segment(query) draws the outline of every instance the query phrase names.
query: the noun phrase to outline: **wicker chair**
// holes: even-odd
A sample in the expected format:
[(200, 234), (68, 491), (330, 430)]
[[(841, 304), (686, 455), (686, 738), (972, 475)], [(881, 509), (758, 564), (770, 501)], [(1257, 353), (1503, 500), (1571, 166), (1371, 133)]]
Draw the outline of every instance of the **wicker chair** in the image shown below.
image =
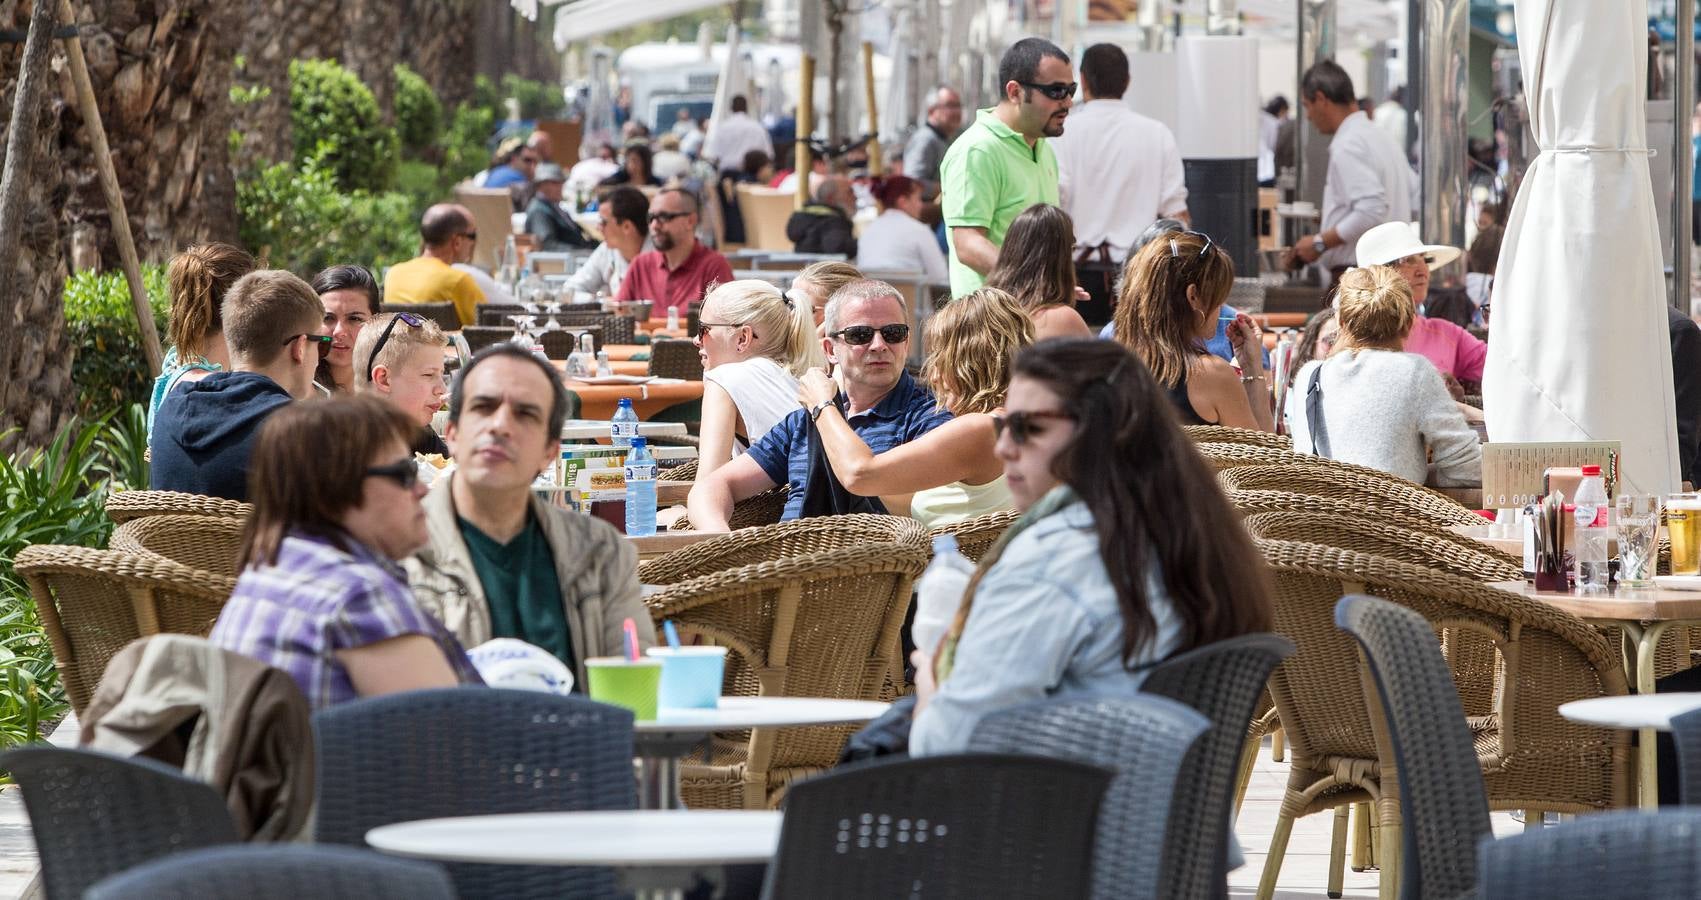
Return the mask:
[(564, 311), (556, 317), (560, 324), (575, 331), (585, 326), (598, 326), (609, 343), (630, 344), (634, 342), (636, 331), (636, 322), (630, 317), (603, 312), (600, 308), (595, 310), (577, 311)]
[(1225, 443), (1230, 444), (1240, 444), (1288, 451), (1292, 451), (1292, 437), (1287, 435), (1282, 435), (1251, 429), (1244, 429), (1218, 425), (1189, 425), (1183, 427), (1184, 432), (1196, 443), (1201, 444)]
[[(656, 622), (671, 618), (682, 629), (729, 648), (724, 690), (728, 695), (800, 696), (857, 699), (886, 699), (901, 665), (900, 634), (909, 605), (911, 584), (928, 563), (929, 545), (925, 530), (911, 519), (887, 516), (855, 515), (791, 521), (712, 538), (640, 565), (640, 581), (663, 587), (645, 599)], [(721, 737), (711, 742), (708, 759), (682, 766), (682, 793), (690, 808), (760, 808), (773, 805), (790, 780), (832, 766), (854, 726), (754, 730), (747, 739)]]
[[(1404, 896), (1443, 899), (1472, 897), (1477, 867), (1477, 842), (1492, 835), (1487, 799), (1470, 726), (1453, 685), (1453, 676), (1438, 649), (1432, 627), (1416, 612), (1376, 598), (1352, 596), (1341, 599), (1335, 609), (1336, 625), (1358, 639), (1376, 691), (1365, 691), (1382, 759), (1393, 758), (1395, 774), (1385, 774), (1383, 783), (1397, 778), (1404, 840), (1398, 874)], [(1384, 861), (1395, 858), (1390, 847), (1383, 852)]]
[(478, 316), (477, 325), (481, 327), (497, 327), (506, 328), (511, 331), (513, 327), (512, 316), (523, 315), (541, 315), (535, 311), (529, 313), (519, 304), (499, 304), (487, 303), (477, 306)]
[[(1615, 648), (1584, 622), (1543, 603), (1436, 570), (1320, 544), (1254, 538), (1274, 576), (1276, 630), (1293, 641), (1298, 651), (1278, 668), (1268, 683), (1291, 747), (1290, 775), (1258, 892), (1260, 899), (1272, 896), (1294, 818), (1364, 800), (1375, 803), (1388, 847), (1399, 842), (1399, 804), (1394, 792), (1383, 788), (1384, 762), (1372, 728), (1354, 640), (1334, 626), (1333, 608), (1348, 593), (1370, 594), (1418, 611), (1435, 627), (1470, 628), (1493, 640), (1503, 664), (1497, 717), (1471, 721), (1475, 746), (1492, 807), (1561, 812), (1586, 812), (1625, 804), (1629, 798), (1629, 735), (1623, 731), (1570, 723), (1557, 714), (1557, 706), (1575, 699), (1626, 693), (1626, 679)], [(1331, 884), (1338, 884), (1341, 856), (1332, 858)]]
[(1244, 490), (1224, 489), (1233, 506), (1244, 516), (1260, 513), (1318, 513), (1336, 517), (1351, 518), (1369, 517), (1411, 530), (1442, 535), (1456, 536), (1434, 520), (1396, 504), (1375, 504), (1283, 490)]
[(409, 312), (435, 321), (444, 332), (459, 331), (463, 326), (457, 308), (453, 302), (411, 304), (386, 303), (381, 305), (381, 312), (390, 313)]
[(703, 377), (703, 368), (697, 349), (693, 342), (687, 340), (663, 339), (652, 343), (650, 353), (649, 374), (658, 377), (675, 378), (690, 381), (700, 381)]
[(163, 632), (207, 636), (235, 585), (234, 577), (182, 565), (163, 557), (70, 546), (35, 545), (18, 552), (14, 570), (26, 580), (53, 648), (57, 668), (74, 711), (80, 713), (90, 700), (110, 659), (132, 640)]
[(602, 332), (600, 326), (564, 325), (561, 329), (540, 331), (537, 339), (542, 346), (547, 357), (552, 360), (565, 360), (578, 346), (582, 334), (592, 335), (593, 352), (602, 348), (603, 343)]
[(1078, 761), (1106, 769), (1115, 774), (1100, 807), (1093, 855), (1091, 896), (1096, 900), (1130, 897), (1178, 897), (1163, 880), (1164, 843), (1173, 823), (1180, 828), (1171, 810), (1187, 802), (1183, 794), (1193, 786), (1182, 776), (1183, 761), (1212, 723), (1191, 708), (1167, 698), (1144, 696), (1129, 698), (1110, 697), (1062, 702), (1043, 700), (990, 713), (975, 724), (969, 747), (970, 752), (1027, 754)]
[(246, 519), (253, 507), (245, 502), (182, 492), (167, 491), (131, 490), (114, 493), (106, 498), (105, 509), (111, 519), (120, 524), (142, 517), (161, 515), (194, 515)]
[(201, 849), (139, 866), (98, 882), (84, 896), (85, 900), (227, 900), (234, 897), (256, 900), (456, 900), (452, 884), (441, 866), (423, 861), (398, 859), (348, 847), (265, 844)]
[(1218, 483), (1226, 490), (1279, 490), (1345, 500), (1362, 505), (1373, 515), (1380, 509), (1392, 509), (1429, 521), (1440, 527), (1485, 524), (1483, 518), (1444, 495), (1384, 473), (1372, 477), (1323, 467), (1283, 465), (1269, 465), (1219, 470)]
[(109, 549), (135, 554), (159, 556), (189, 567), (235, 578), (239, 574), (238, 565), (246, 523), (244, 519), (185, 515), (158, 515), (131, 520), (119, 526), (109, 539)]
[(469, 352), (475, 354), (489, 346), (509, 341), (514, 336), (514, 330), (510, 327), (467, 326), (460, 331), (468, 346)]
[(953, 524), (937, 526), (929, 531), (929, 538), (944, 534), (954, 534), (957, 540), (959, 551), (968, 559), (978, 562), (1021, 514), (1015, 510), (1007, 510), (983, 515)]
[(1555, 827), (1481, 842), (1476, 896), (1485, 900), (1592, 900), (1609, 896), (1616, 900), (1701, 900), (1701, 810), (1682, 808), (1651, 813), (1636, 811), (1590, 816)]
[(660, 470), (658, 476), (661, 480), (684, 482), (695, 482), (698, 469), (698, 460), (692, 459), (673, 467)]
[(800, 783), (787, 805), (778, 848), (762, 895), (771, 900), (853, 900), (900, 897), (995, 897), (1013, 900), (1074, 900), (1087, 897), (1096, 818), (1112, 772), (1078, 762), (1037, 757), (971, 754), (912, 759), (859, 766)]
[[(747, 528), (776, 524), (781, 521), (789, 493), (789, 484), (783, 484), (735, 503), (733, 510), (729, 518), (729, 530), (734, 531)], [(684, 531), (693, 528), (688, 518), (682, 518), (669, 530)], [(668, 480), (682, 480), (673, 475)], [(692, 470), (692, 480), (695, 480), (695, 470)]]

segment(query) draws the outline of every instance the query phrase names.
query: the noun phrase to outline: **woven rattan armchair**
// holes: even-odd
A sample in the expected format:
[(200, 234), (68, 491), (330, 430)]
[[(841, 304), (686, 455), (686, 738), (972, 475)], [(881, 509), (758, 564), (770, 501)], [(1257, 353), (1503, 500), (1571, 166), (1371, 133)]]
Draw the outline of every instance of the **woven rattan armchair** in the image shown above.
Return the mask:
[(1482, 525), (1486, 520), (1452, 499), (1423, 487), (1384, 473), (1377, 473), (1373, 476), (1316, 466), (1270, 465), (1221, 470), (1218, 474), (1219, 484), (1226, 490), (1279, 490), (1344, 500), (1364, 506), (1370, 516), (1383, 509), (1406, 513), (1444, 528), (1455, 525)]
[(968, 559), (978, 562), (1021, 514), (1015, 510), (1006, 510), (986, 514), (953, 524), (937, 526), (929, 531), (929, 538), (943, 534), (953, 534), (957, 539), (959, 551)]
[(702, 362), (695, 345), (689, 340), (664, 339), (653, 342), (650, 349), (649, 372), (652, 376), (697, 381), (703, 378)]
[[(1386, 847), (1400, 845), (1398, 796), (1382, 785), (1384, 761), (1371, 725), (1356, 644), (1334, 625), (1334, 605), (1349, 592), (1377, 596), (1421, 613), (1432, 626), (1470, 628), (1493, 640), (1503, 664), (1495, 717), (1470, 721), (1492, 808), (1583, 813), (1628, 803), (1630, 740), (1626, 732), (1571, 723), (1557, 714), (1558, 706), (1571, 700), (1627, 693), (1625, 676), (1615, 648), (1582, 620), (1542, 603), (1434, 569), (1319, 544), (1255, 538), (1275, 580), (1275, 629), (1295, 643), (1298, 651), (1278, 668), (1268, 683), (1289, 743), (1293, 763), (1257, 896), (1271, 897), (1295, 818), (1367, 799), (1375, 803)], [(1332, 858), (1332, 883), (1338, 884), (1341, 856)], [(1384, 872), (1385, 898), (1394, 884)]]
[(245, 520), (232, 518), (182, 515), (158, 515), (131, 520), (119, 526), (109, 540), (109, 549), (130, 553), (157, 556), (194, 568), (234, 578), (239, 574), (237, 564), (241, 553)]
[[(728, 522), (730, 532), (748, 528), (776, 524), (781, 521), (789, 494), (789, 484), (782, 484), (735, 503)], [(686, 517), (680, 519), (670, 530), (678, 531), (693, 530), (690, 520)], [(667, 480), (684, 480), (674, 475)], [(690, 473), (695, 481), (695, 469)]]
[(253, 507), (245, 502), (195, 494), (171, 491), (131, 490), (110, 494), (105, 503), (105, 510), (112, 520), (121, 524), (137, 518), (160, 515), (188, 515), (211, 516), (246, 519)]
[(661, 480), (685, 482), (695, 482), (699, 464), (697, 459), (692, 459), (675, 466), (659, 470), (657, 477)]
[(182, 565), (163, 557), (71, 546), (35, 545), (18, 552), (14, 569), (27, 582), (53, 649), (59, 674), (74, 710), (80, 713), (92, 696), (110, 659), (133, 639), (164, 632), (207, 636), (235, 585), (236, 578)]
[(1318, 513), (1330, 516), (1349, 518), (1369, 517), (1408, 529), (1446, 535), (1453, 534), (1432, 519), (1395, 504), (1374, 504), (1282, 490), (1238, 490), (1225, 488), (1225, 494), (1236, 509), (1244, 516), (1260, 513)]
[(1217, 443), (1240, 444), (1290, 451), (1292, 447), (1292, 436), (1276, 434), (1252, 429), (1244, 429), (1218, 425), (1188, 425), (1183, 427), (1184, 432), (1197, 444)]
[(477, 306), (478, 320), (477, 325), (483, 327), (500, 327), (512, 329), (512, 323), (511, 316), (526, 315), (540, 315), (536, 311), (528, 313), (522, 305), (516, 303), (508, 304), (482, 303)]
[[(724, 691), (728, 695), (800, 696), (874, 700), (887, 698), (901, 665), (900, 633), (909, 604), (912, 582), (926, 567), (930, 549), (926, 531), (912, 519), (891, 516), (856, 515), (799, 519), (713, 538), (640, 565), (640, 581), (663, 587), (645, 599), (656, 622), (671, 619), (683, 630), (729, 648)], [(712, 741), (707, 759), (687, 760), (682, 770), (682, 797), (691, 808), (761, 808), (774, 805), (787, 782), (833, 765), (854, 725), (753, 731), (748, 738), (722, 736)]]
[(514, 332), (513, 327), (477, 326), (467, 326), (460, 331), (467, 343), (469, 352), (475, 354), (488, 347), (500, 343), (508, 342), (513, 338)]

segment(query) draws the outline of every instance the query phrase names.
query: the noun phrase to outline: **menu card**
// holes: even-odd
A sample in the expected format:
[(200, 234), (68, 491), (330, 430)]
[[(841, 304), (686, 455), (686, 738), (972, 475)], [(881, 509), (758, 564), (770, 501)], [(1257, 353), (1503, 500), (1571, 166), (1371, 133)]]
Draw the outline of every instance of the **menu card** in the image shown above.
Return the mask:
[(1592, 464), (1600, 466), (1609, 498), (1615, 496), (1620, 474), (1621, 443), (1617, 441), (1585, 441), (1581, 442), (1491, 442), (1482, 445), (1482, 504), (1487, 509), (1520, 508), (1532, 502), (1543, 493), (1543, 472), (1550, 467), (1575, 467)]

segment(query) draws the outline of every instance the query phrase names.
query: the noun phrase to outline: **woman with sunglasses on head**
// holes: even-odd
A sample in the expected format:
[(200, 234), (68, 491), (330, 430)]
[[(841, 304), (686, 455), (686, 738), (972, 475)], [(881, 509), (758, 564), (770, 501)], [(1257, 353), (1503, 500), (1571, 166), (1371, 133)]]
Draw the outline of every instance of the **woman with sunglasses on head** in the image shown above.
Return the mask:
[(444, 374), (444, 335), (436, 322), (416, 314), (404, 312), (380, 314), (361, 331), (351, 354), (357, 365), (359, 390), (380, 396), (416, 425), (416, 435), (409, 445), (416, 453), (448, 457), (450, 453), (446, 443), (431, 427), (432, 418), (443, 406), (447, 390)]
[(1048, 204), (1035, 204), (1017, 216), (1010, 226), (993, 269), (988, 275), (986, 286), (1000, 289), (1016, 299), (1034, 320), (1037, 340), (1055, 337), (1090, 337), (1094, 335), (1074, 306), (1078, 298), (1076, 278), (1072, 257), (1074, 242), (1073, 227), (1068, 215), (1059, 208)]
[[(1001, 463), (994, 452), (993, 413), (1003, 404), (1015, 354), (1034, 341), (1034, 326), (1028, 314), (1005, 291), (984, 287), (949, 303), (926, 321), (926, 344), (930, 350), (921, 376), (952, 419), (915, 440), (876, 455), (841, 416), (821, 416), (817, 421), (824, 451), (836, 477), (852, 494), (883, 498), (890, 510), (893, 498), (911, 494), (908, 513), (927, 527), (951, 524), (1014, 506)], [(806, 373), (797, 397), (807, 408), (832, 399), (839, 388), (823, 369)]]
[(1234, 266), (1226, 252), (1202, 232), (1177, 232), (1152, 241), (1127, 263), (1113, 320), (1115, 339), (1138, 355), (1158, 385), (1166, 390), (1183, 425), (1219, 425), (1270, 432), (1274, 430), (1270, 388), (1263, 364), (1261, 332), (1251, 318), (1241, 313), (1226, 330), (1240, 370), (1206, 350), (1205, 342), (1217, 333), (1219, 314), (1233, 286)]
[(857, 265), (865, 271), (880, 272), (921, 272), (932, 284), (946, 284), (949, 279), (946, 259), (934, 237), (934, 232), (919, 220), (925, 206), (922, 183), (901, 174), (877, 179), (873, 191), (882, 213), (865, 227), (858, 238)]
[(979, 564), (941, 645), (916, 649), (917, 701), (908, 747), (917, 757), (965, 751), (978, 720), (992, 711), (1042, 699), (1134, 695), (1151, 665), (1184, 651), (1270, 626), (1270, 584), (1260, 559), (1210, 470), (1178, 425), (1164, 392), (1135, 357), (1115, 343), (1096, 340), (1051, 340), (1026, 349), (1017, 357), (995, 448), (1021, 516)]
[(315, 382), (329, 394), (345, 394), (354, 392), (357, 382), (353, 350), (362, 328), (380, 312), (380, 288), (372, 273), (361, 265), (340, 265), (324, 269), (314, 276), (311, 286), (325, 307), (324, 325), (332, 339), (331, 348), (316, 371)]
[(813, 367), (825, 364), (810, 305), (782, 294), (772, 283), (758, 280), (738, 280), (716, 286), (705, 295), (696, 342), (704, 369), (704, 391), (700, 437), (698, 479), (704, 478), (764, 436), (768, 430), (796, 409), (798, 377)]
[(212, 242), (190, 247), (172, 258), (168, 268), (170, 307), (167, 348), (160, 375), (155, 379), (148, 412), (148, 425), (150, 433), (161, 402), (181, 383), (191, 383), (230, 366), (229, 354), (224, 339), (221, 306), (225, 293), (239, 278), (256, 269), (256, 260), (247, 252), (229, 244)]
[(373, 397), (353, 397), (293, 406), (278, 412), (263, 425), (248, 472), (253, 509), (246, 526), (238, 580), (210, 635), (212, 643), (288, 671), (315, 710), (367, 696), (481, 682), (461, 646), (446, 628), (417, 604), (398, 562), (429, 541), (421, 500), (425, 493), (409, 448), (416, 426), (398, 411)]

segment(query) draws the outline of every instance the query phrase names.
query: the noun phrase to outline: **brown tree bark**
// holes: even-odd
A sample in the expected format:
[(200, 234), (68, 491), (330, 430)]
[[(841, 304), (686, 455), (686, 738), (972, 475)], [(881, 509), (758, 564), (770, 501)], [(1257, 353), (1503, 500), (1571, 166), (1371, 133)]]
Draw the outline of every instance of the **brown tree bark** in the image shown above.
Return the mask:
[(393, 123), (395, 86), (394, 65), (402, 59), (402, 29), (398, 27), (406, 5), (404, 0), (346, 0), (343, 4), (344, 32), (348, 36), (343, 43), (341, 62), (371, 90), (386, 123)]
[(405, 9), (401, 22), (401, 54), (404, 61), (431, 85), (446, 109), (470, 99), (473, 90), (476, 62), (474, 33), (476, 20), (474, 0), (404, 0)]
[(290, 159), (293, 152), (293, 134), (290, 122), (288, 65), (292, 59), (325, 58), (342, 59), (345, 40), (342, 4), (336, 0), (249, 0), (245, 3), (225, 2), (244, 11), (239, 52), (243, 63), (235, 78), (239, 86), (264, 88), (265, 96), (235, 108), (235, 126), (243, 138), (234, 160), (239, 169), (249, 169)]

